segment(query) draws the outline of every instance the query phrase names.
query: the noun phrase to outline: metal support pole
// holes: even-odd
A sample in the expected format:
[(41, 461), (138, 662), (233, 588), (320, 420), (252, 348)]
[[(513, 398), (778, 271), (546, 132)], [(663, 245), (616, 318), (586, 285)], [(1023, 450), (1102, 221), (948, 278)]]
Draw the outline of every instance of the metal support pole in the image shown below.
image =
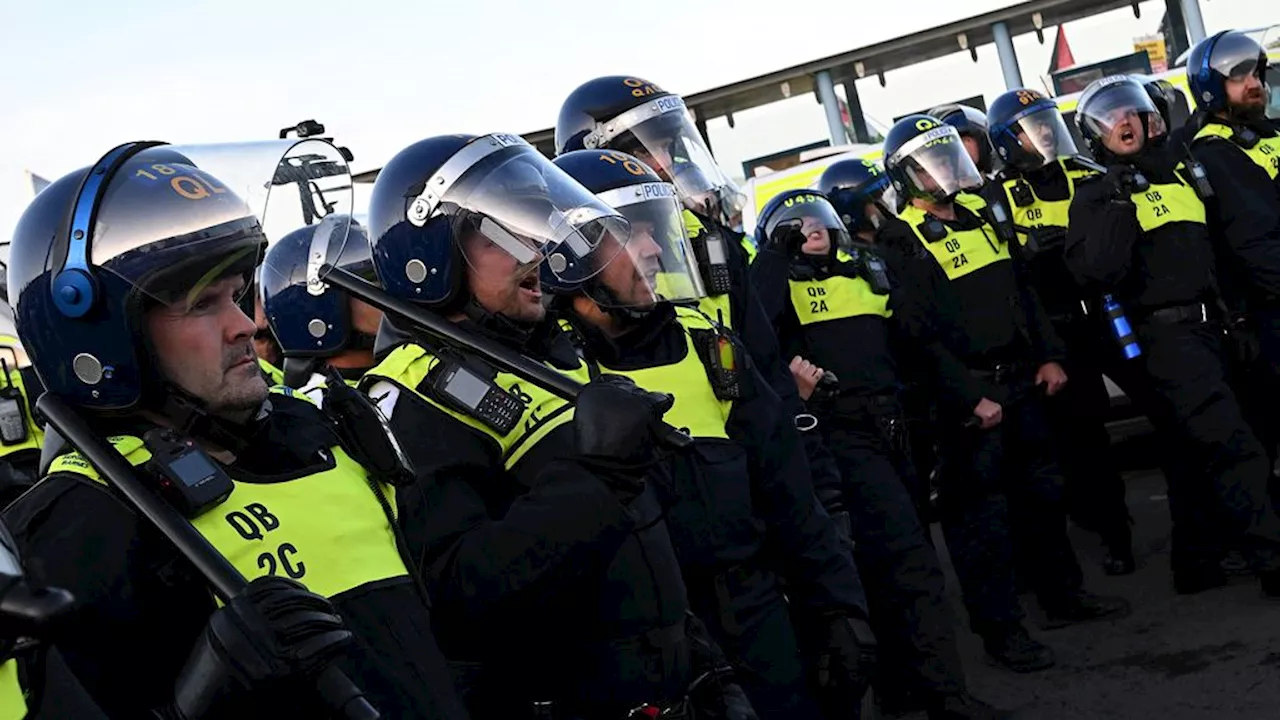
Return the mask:
[(993, 37), (1007, 89), (1012, 90), (1024, 86), (1016, 53), (1007, 24), (1003, 22), (997, 22), (992, 25)]
[(1180, 0), (1190, 41), (1192, 45), (1196, 44), (1206, 37), (1206, 31), (1198, 0)]
[(871, 135), (861, 105), (855, 79), (851, 78), (843, 81), (850, 116), (854, 142), (868, 144), (872, 143)]
[(833, 81), (829, 72), (824, 70), (818, 72), (815, 76), (818, 94), (826, 116), (832, 146), (847, 144), (847, 140)]
[(1171, 63), (1189, 48), (1187, 27), (1180, 0), (1166, 0), (1166, 15), (1162, 23), (1161, 28), (1165, 36), (1166, 55)]
[(714, 150), (712, 149), (706, 122), (704, 118), (700, 115), (695, 115), (695, 125), (708, 149), (714, 155)]

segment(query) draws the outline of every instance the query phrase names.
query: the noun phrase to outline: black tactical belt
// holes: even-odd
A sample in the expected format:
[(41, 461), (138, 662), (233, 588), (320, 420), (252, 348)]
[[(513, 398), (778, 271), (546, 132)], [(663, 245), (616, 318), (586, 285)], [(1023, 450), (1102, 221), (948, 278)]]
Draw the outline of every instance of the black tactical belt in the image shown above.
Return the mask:
[(987, 368), (969, 368), (970, 374), (975, 378), (998, 384), (1006, 384), (1025, 375), (1029, 365), (1023, 362), (998, 362)]
[(1201, 324), (1208, 320), (1207, 306), (1201, 303), (1161, 308), (1143, 315), (1141, 322), (1160, 325), (1167, 325), (1187, 323)]

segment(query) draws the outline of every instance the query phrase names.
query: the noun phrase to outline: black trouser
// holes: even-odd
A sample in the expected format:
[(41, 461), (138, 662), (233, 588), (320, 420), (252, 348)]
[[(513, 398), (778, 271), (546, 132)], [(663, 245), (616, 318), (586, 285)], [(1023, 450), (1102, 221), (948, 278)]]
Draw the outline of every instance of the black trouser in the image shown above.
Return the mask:
[(1082, 316), (1054, 322), (1054, 326), (1067, 348), (1065, 367), (1069, 380), (1059, 393), (1047, 399), (1045, 405), (1055, 451), (1066, 480), (1065, 493), (1067, 513), (1076, 524), (1097, 534), (1109, 548), (1129, 550), (1131, 543), (1130, 516), (1125, 497), (1125, 484), (1117, 468), (1106, 423), (1111, 401), (1103, 377), (1108, 360), (1117, 354), (1101, 333), (1098, 324)]
[(691, 605), (738, 672), (736, 678), (746, 693), (761, 720), (796, 718), (802, 720), (819, 720), (822, 716), (809, 691), (795, 631), (776, 574), (738, 566), (713, 575), (697, 570), (685, 571)]
[(874, 408), (840, 407), (823, 419), (829, 449), (836, 457), (843, 478), (844, 503), (850, 514), (855, 559), (867, 593), (871, 624), (879, 642), (880, 664), (880, 691), (887, 696), (904, 696), (910, 693), (939, 694), (955, 693), (965, 688), (964, 676), (945, 592), (945, 577), (907, 488), (914, 476), (901, 406), (893, 399)]
[(1081, 590), (1082, 572), (1067, 535), (1062, 472), (1053, 455), (1043, 400), (1032, 384), (1029, 369), (985, 382), (987, 398), (1003, 405), (1003, 421), (991, 430), (965, 429), (960, 426), (971, 414), (971, 408), (953, 408), (941, 418), (940, 444), (945, 468), (939, 500), (940, 521), (975, 633), (985, 636), (998, 633), (1025, 617), (1014, 584), (1013, 538), (1033, 557), (1026, 581), (1046, 609), (1054, 608)]
[(1170, 508), (1174, 525), (1174, 567), (1190, 569), (1197, 565), (1216, 563), (1224, 545), (1242, 545), (1269, 567), (1278, 561), (1274, 557), (1280, 546), (1280, 520), (1267, 501), (1267, 486), (1270, 475), (1269, 458), (1243, 417), (1241, 407), (1224, 378), (1220, 330), (1216, 324), (1190, 321), (1177, 323), (1139, 322), (1137, 328), (1144, 366), (1157, 396), (1157, 411), (1163, 415), (1187, 469), (1169, 478)]
[(1228, 379), (1240, 399), (1245, 416), (1267, 452), (1274, 465), (1280, 448), (1280, 418), (1275, 411), (1276, 403), (1280, 398), (1280, 304), (1272, 302), (1251, 311), (1252, 329), (1257, 333), (1258, 347), (1261, 357), (1252, 363), (1246, 359), (1228, 357)]

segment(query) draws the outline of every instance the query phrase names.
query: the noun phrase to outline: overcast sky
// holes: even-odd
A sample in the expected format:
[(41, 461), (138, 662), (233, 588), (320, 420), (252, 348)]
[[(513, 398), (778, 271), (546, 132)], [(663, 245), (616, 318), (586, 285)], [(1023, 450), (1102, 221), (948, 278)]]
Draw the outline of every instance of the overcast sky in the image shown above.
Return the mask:
[[(746, 12), (747, 2), (659, 0), (625, 4), (563, 0), (389, 0), (282, 2), (263, 0), (117, 0), (0, 0), (0, 134), (8, 141), (0, 162), (0, 237), (7, 239), (30, 194), (24, 169), (52, 179), (92, 162), (112, 146), (129, 140), (156, 139), (179, 143), (273, 139), (280, 128), (313, 117), (356, 153), (355, 170), (378, 167), (405, 144), (443, 132), (524, 132), (550, 127), (566, 94), (586, 79), (607, 74), (639, 75), (675, 92), (693, 93), (1014, 4), (995, 0), (963, 0), (911, 5), (912, 13), (892, 14), (902, 4), (874, 5), (864, 0), (813, 0), (799, 5), (755, 4), (777, 15)], [(858, 84), (865, 112), (885, 122), (902, 112), (982, 93), (989, 99), (1005, 89), (994, 48), (986, 45), (974, 65), (966, 52), (889, 73), (885, 89), (872, 77)], [(719, 118), (709, 125), (714, 150), (725, 169), (738, 176), (743, 159), (827, 138), (822, 108), (808, 95), (738, 115), (733, 131)], [(1077, 62), (1088, 63), (1131, 52), (1133, 38), (1156, 30), (1165, 8), (1162, 0), (1141, 2), (1141, 20), (1125, 9), (1072, 23), (1065, 28)], [(1280, 23), (1280, 3), (1275, 0), (1200, 0), (1208, 31)], [(1055, 33), (1049, 27), (1044, 46), (1031, 34), (1014, 39), (1025, 83), (1042, 87)]]

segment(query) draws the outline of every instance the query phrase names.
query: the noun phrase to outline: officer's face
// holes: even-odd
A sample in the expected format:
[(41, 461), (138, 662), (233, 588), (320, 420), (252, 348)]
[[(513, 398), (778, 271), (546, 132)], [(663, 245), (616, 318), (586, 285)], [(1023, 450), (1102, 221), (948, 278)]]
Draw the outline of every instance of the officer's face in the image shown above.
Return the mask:
[(1240, 114), (1251, 117), (1260, 118), (1265, 115), (1268, 99), (1267, 87), (1255, 74), (1251, 73), (1240, 77), (1231, 77), (1226, 80), (1225, 87), (1229, 105)]
[(269, 327), (263, 306), (261, 296), (255, 295), (255, 322), (256, 328), (253, 339), (256, 355), (270, 363), (274, 366), (279, 367), (282, 361), (281, 352)]
[(1146, 135), (1143, 128), (1140, 113), (1134, 108), (1121, 108), (1113, 111), (1108, 117), (1110, 128), (1103, 140), (1104, 146), (1113, 153), (1120, 156), (1131, 155), (1141, 151), (1145, 143)]
[(145, 328), (155, 353), (156, 365), (165, 378), (204, 403), (211, 414), (235, 421), (243, 421), (259, 408), (267, 397), (267, 385), (260, 372), (253, 344), (255, 324), (242, 310), (237, 301), (245, 285), (243, 278), (229, 277), (210, 284), (188, 301), (185, 297), (172, 305), (159, 305), (145, 314)]
[(620, 252), (615, 238), (610, 234), (603, 240), (599, 252), (601, 257), (612, 258), (601, 272), (599, 277), (625, 307), (650, 308), (657, 300), (653, 289), (656, 285), (662, 249), (653, 236), (654, 226), (650, 223), (638, 223), (632, 226), (632, 236), (626, 247), (626, 252)]
[(802, 231), (806, 239), (800, 250), (806, 255), (824, 255), (829, 252), (831, 245), (829, 233), (826, 227), (819, 219), (811, 217), (803, 217)]
[(980, 146), (977, 139), (969, 136), (963, 136), (962, 141), (967, 153), (974, 164), (978, 166), (980, 155)]
[(1042, 155), (1042, 149), (1056, 148), (1057, 143), (1055, 127), (1050, 122), (1045, 122), (1030, 116), (1018, 125), (1016, 137), (1022, 148), (1029, 153), (1038, 156)]
[(383, 317), (383, 311), (353, 297), (349, 297), (349, 303), (352, 326), (355, 331), (371, 335), (376, 335)]
[(545, 310), (540, 302), (542, 297), (537, 263), (521, 264), (511, 255), (478, 232), (473, 232), (464, 239), (463, 250), (467, 259), (467, 284), (474, 298), (483, 308), (491, 313), (500, 313), (510, 319), (523, 322), (537, 322), (545, 316)]

